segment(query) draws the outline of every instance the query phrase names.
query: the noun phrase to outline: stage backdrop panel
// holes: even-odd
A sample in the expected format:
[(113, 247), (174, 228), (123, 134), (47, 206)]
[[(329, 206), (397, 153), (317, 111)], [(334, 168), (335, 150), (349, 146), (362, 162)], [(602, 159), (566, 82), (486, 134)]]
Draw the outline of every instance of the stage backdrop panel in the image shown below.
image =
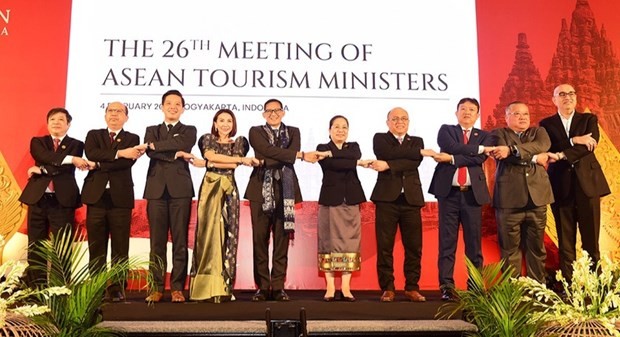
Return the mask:
[[(126, 129), (143, 136), (146, 126), (162, 123), (161, 94), (170, 89), (178, 89), (184, 94), (187, 105), (181, 121), (197, 126), (199, 135), (210, 131), (213, 115), (219, 108), (231, 108), (237, 115), (238, 135), (247, 136), (250, 126), (263, 124), (262, 103), (272, 96), (281, 99), (285, 105), (284, 123), (301, 128), (302, 150), (309, 151), (328, 141), (328, 121), (334, 115), (343, 113), (350, 121), (349, 140), (359, 142), (364, 158), (373, 158), (372, 141), (374, 133), (387, 131), (386, 116), (391, 107), (401, 106), (409, 111), (411, 120), (409, 133), (423, 138), (427, 147), (436, 148), (436, 134), (442, 123), (455, 123), (456, 104), (461, 97), (478, 97), (478, 81), (475, 1), (393, 2), (373, 3), (318, 1), (294, 3), (276, 1), (258, 2), (181, 2), (172, 7), (168, 1), (111, 1), (99, 3), (79, 0), (73, 2), (66, 106), (75, 116), (71, 131), (74, 137), (83, 138), (90, 129), (102, 127), (105, 103), (118, 100), (127, 104), (130, 111)], [(316, 205), (322, 177), (320, 166), (299, 162), (295, 165), (305, 202), (298, 210), (298, 231), (290, 252), (287, 288), (319, 288), (324, 286), (316, 264)], [(365, 280), (353, 282), (359, 287), (376, 288), (374, 236), (374, 207), (368, 203), (365, 214), (363, 271), (356, 277)], [(238, 288), (253, 288), (250, 221), (245, 204), (242, 208)], [(133, 168), (136, 197), (142, 196), (148, 163), (147, 158), (141, 158)], [(424, 266), (424, 287), (435, 287), (436, 246), (424, 252), (431, 262)], [(426, 199), (433, 203), (434, 197), (426, 193), (436, 163), (427, 158), (420, 168)], [(148, 234), (138, 230), (132, 243), (132, 253), (148, 252)], [(377, 173), (367, 169), (358, 169), (365, 192), (369, 198)], [(251, 169), (242, 167), (237, 170), (238, 187), (243, 195)], [(192, 177), (197, 191), (205, 170), (192, 169)], [(428, 229), (429, 240), (434, 240), (436, 223), (430, 222)], [(147, 228), (138, 218), (133, 228)], [(397, 259), (396, 270), (402, 270), (402, 259)], [(458, 27), (441, 23), (459, 21)], [(402, 248), (397, 247), (397, 256), (402, 255)]]

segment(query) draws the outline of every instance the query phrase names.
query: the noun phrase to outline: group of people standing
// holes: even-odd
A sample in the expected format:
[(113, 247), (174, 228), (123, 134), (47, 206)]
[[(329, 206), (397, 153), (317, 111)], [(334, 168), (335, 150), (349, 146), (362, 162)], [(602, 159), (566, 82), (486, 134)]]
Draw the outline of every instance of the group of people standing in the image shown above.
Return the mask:
[[(296, 160), (320, 164), (323, 174), (318, 213), (318, 269), (324, 272), (326, 283), (325, 301), (336, 301), (336, 273), (341, 274), (341, 300), (355, 301), (350, 285), (351, 273), (360, 269), (361, 218), (359, 205), (366, 200), (357, 172), (358, 165), (379, 172), (370, 198), (376, 205), (377, 274), (383, 302), (395, 301), (393, 251), (396, 232), (400, 229), (404, 249), (405, 297), (414, 302), (426, 301), (419, 288), (422, 248), (421, 207), (425, 206), (418, 169), (423, 157), (431, 157), (438, 163), (429, 190), (439, 201), (439, 282), (443, 300), (453, 299), (453, 276), (459, 225), (462, 225), (466, 256), (478, 267), (482, 266), (481, 233), (482, 206), (491, 201), (482, 164), (491, 156), (497, 163), (493, 204), (496, 214), (501, 255), (517, 276), (521, 270), (521, 249), (525, 250), (528, 275), (542, 282), (545, 277), (543, 236), (546, 223), (546, 205), (551, 203), (558, 230), (562, 273), (570, 278), (570, 264), (575, 258), (576, 231), (580, 230), (584, 248), (597, 260), (601, 196), (611, 193), (594, 153), (599, 135), (596, 115), (575, 112), (576, 93), (569, 84), (557, 86), (553, 98), (559, 112), (541, 122), (541, 127), (530, 126), (528, 107), (524, 102), (513, 102), (506, 107), (506, 127), (489, 132), (474, 128), (481, 107), (475, 98), (462, 98), (456, 106), (457, 125), (443, 125), (438, 134), (439, 152), (424, 147), (423, 139), (408, 134), (409, 118), (407, 111), (397, 107), (387, 112), (387, 132), (375, 134), (372, 144), (376, 159), (363, 159), (358, 143), (348, 141), (349, 122), (345, 116), (335, 115), (329, 122), (329, 141), (312, 151), (301, 151), (300, 130), (281, 122), (286, 113), (282, 102), (273, 98), (263, 104), (265, 125), (251, 127), (248, 138), (237, 136), (236, 114), (225, 108), (214, 114), (211, 131), (197, 140), (202, 159), (190, 153), (197, 139), (196, 127), (179, 122), (186, 102), (180, 92), (172, 89), (162, 96), (163, 123), (148, 127), (142, 144), (138, 136), (122, 129), (130, 111), (120, 102), (109, 103), (105, 112), (106, 128), (89, 131), (84, 143), (66, 135), (72, 119), (67, 109), (54, 108), (47, 114), (48, 136), (32, 138), (30, 150), (36, 164), (28, 170), (30, 178), (20, 200), (28, 205), (28, 237), (30, 246), (74, 222), (75, 209), (83, 203), (87, 205), (86, 225), (88, 236), (91, 269), (104, 268), (110, 237), (112, 263), (128, 259), (131, 212), (134, 202), (131, 166), (145, 153), (150, 159), (144, 194), (150, 231), (150, 270), (156, 282), (145, 301), (160, 302), (164, 296), (168, 234), (172, 240), (171, 302), (183, 302), (188, 266), (188, 229), (194, 192), (189, 165), (206, 169), (199, 191), (195, 245), (190, 273), (189, 300), (219, 303), (234, 300), (240, 197), (233, 171), (242, 164), (253, 168), (244, 197), (250, 202), (253, 246), (254, 278), (257, 289), (252, 301), (289, 301), (285, 286), (289, 241), (295, 230), (295, 204), (303, 201), (294, 167)], [(108, 297), (113, 301), (124, 301), (124, 279), (109, 286)], [(74, 175), (75, 169), (89, 170), (80, 195)], [(34, 285), (45, 280), (46, 275), (29, 271), (29, 279)], [(30, 248), (28, 260), (39, 259)], [(247, 157), (251, 145), (256, 156)], [(270, 238), (274, 247), (269, 261)]]

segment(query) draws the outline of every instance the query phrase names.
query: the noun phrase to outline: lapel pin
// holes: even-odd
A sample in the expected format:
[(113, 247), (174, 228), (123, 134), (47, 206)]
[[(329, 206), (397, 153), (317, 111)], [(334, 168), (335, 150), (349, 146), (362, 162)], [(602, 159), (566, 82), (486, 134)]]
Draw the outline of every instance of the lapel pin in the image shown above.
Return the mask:
[(473, 135), (475, 136), (478, 136), (478, 133), (476, 132), (475, 131)]
[(115, 140), (119, 143), (122, 141), (120, 140), (122, 139), (118, 138)]
[(66, 145), (61, 145), (61, 147), (63, 150), (66, 149)]

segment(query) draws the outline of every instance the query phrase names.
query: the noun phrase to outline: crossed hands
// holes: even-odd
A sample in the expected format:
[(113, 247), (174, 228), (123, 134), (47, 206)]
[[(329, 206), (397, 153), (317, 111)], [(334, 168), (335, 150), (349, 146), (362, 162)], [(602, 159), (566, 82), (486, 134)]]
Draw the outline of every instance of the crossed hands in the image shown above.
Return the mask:
[(302, 157), (300, 158), (304, 161), (311, 163), (315, 163), (326, 158), (330, 156), (330, 151), (312, 151), (308, 152), (302, 152)]
[(261, 163), (260, 160), (254, 157), (241, 157), (241, 164), (245, 166), (253, 167), (260, 166)]
[(147, 144), (141, 144), (133, 147), (120, 150), (116, 153), (119, 158), (125, 158), (129, 159), (136, 160), (142, 156), (145, 153), (148, 146)]
[(87, 170), (91, 170), (95, 168), (96, 168), (96, 163), (80, 157), (74, 156), (73, 156), (71, 161), (74, 166), (78, 169), (83, 171)]
[(510, 154), (511, 152), (509, 147), (504, 145), (501, 145), (497, 146), (484, 146), (484, 153), (488, 156), (492, 157), (497, 160), (501, 160), (507, 158)]
[(592, 138), (592, 133), (590, 133), (580, 136), (576, 136), (572, 138), (573, 144), (578, 144), (583, 145), (587, 147), (588, 151), (594, 151), (597, 146), (598, 145), (596, 139)]

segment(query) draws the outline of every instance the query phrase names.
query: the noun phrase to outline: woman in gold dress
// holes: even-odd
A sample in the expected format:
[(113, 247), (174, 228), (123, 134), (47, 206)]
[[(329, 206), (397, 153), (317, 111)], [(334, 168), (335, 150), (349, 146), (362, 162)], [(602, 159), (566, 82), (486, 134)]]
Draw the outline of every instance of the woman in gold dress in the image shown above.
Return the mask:
[(191, 162), (194, 166), (207, 168), (200, 188), (197, 213), (198, 219), (195, 234), (195, 243), (192, 262), (190, 286), (190, 299), (197, 301), (207, 301), (217, 303), (234, 300), (233, 289), (236, 272), (236, 256), (238, 241), (239, 219), (239, 195), (234, 176), (235, 169), (240, 165), (257, 165), (258, 161), (252, 157), (245, 157), (249, 149), (249, 144), (246, 138), (241, 136), (234, 139), (237, 127), (235, 115), (231, 110), (221, 109), (214, 115), (211, 133), (203, 135), (199, 140), (198, 144), (204, 159), (192, 158)]

